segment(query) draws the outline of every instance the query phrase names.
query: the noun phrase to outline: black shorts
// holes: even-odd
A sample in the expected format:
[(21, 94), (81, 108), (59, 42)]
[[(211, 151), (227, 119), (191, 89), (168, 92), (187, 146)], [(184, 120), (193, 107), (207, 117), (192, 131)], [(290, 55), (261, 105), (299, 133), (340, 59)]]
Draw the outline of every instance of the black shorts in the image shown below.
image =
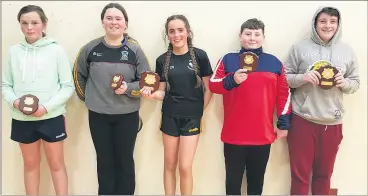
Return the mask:
[(17, 142), (27, 144), (35, 142), (41, 139), (47, 142), (57, 142), (65, 139), (67, 136), (65, 124), (65, 119), (63, 115), (49, 119), (37, 121), (21, 121), (12, 119), (11, 131), (11, 139)]
[(201, 118), (187, 118), (177, 117), (166, 114), (162, 114), (161, 131), (166, 134), (168, 135), (177, 137), (182, 136), (188, 136), (200, 134), (200, 132)]

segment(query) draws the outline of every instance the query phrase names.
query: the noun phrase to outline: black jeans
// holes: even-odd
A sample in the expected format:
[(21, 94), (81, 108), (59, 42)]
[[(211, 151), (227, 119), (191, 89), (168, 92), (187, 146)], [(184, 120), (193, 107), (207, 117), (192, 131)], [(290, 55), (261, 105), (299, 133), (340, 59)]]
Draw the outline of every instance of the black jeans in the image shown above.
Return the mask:
[(224, 143), (224, 152), (226, 171), (226, 195), (241, 195), (241, 189), (242, 181), (244, 173), (246, 166), (247, 188), (247, 195), (261, 195), (263, 188), (264, 176), (269, 157), (270, 149), (271, 144), (267, 145), (256, 146), (254, 145), (234, 145)]
[(99, 188), (98, 193), (100, 195), (133, 195), (135, 190), (135, 170), (133, 154), (138, 131), (139, 119), (139, 115), (138, 111), (134, 113), (113, 115), (101, 114), (91, 111), (89, 111), (89, 124), (92, 138), (96, 152), (97, 158), (97, 168)]

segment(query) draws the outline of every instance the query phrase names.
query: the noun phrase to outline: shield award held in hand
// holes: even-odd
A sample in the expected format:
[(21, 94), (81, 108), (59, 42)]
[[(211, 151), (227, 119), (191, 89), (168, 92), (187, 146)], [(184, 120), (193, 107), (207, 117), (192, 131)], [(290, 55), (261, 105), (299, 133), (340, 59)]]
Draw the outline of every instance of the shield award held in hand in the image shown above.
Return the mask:
[(111, 83), (111, 87), (113, 90), (117, 90), (121, 86), (124, 79), (123, 75), (121, 74), (115, 74), (112, 78)]
[(38, 110), (39, 103), (39, 99), (36, 96), (29, 94), (25, 95), (23, 95), (20, 99), (19, 105), (19, 109), (22, 113), (26, 115), (30, 115), (34, 113)]
[(142, 89), (144, 87), (150, 87), (152, 88), (151, 93), (153, 93), (158, 90), (159, 86), (160, 78), (158, 74), (154, 72), (148, 71), (143, 73), (142, 73), (140, 81), (140, 88)]
[(330, 89), (335, 86), (336, 86), (335, 75), (339, 72), (337, 68), (333, 66), (332, 66), (331, 62), (324, 60), (323, 60), (315, 62), (312, 66), (311, 69), (312, 70), (318, 71), (321, 76), (320, 80), (319, 81), (319, 85), (322, 89), (326, 90)]
[(245, 52), (240, 55), (239, 64), (239, 69), (245, 69), (247, 74), (255, 71), (258, 67), (258, 63), (259, 57), (255, 54), (251, 52)]

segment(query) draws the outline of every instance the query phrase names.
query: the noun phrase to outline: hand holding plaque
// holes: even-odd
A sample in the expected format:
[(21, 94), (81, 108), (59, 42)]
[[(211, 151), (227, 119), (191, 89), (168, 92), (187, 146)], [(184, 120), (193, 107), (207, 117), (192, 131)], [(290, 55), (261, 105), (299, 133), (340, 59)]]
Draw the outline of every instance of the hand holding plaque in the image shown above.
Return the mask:
[(234, 74), (234, 79), (235, 83), (239, 85), (247, 79), (248, 75), (248, 74), (244, 72), (244, 69), (238, 69)]
[(124, 79), (123, 75), (121, 74), (115, 74), (112, 78), (111, 83), (111, 87), (113, 90), (117, 90), (121, 86)]
[(336, 85), (335, 77), (337, 73), (339, 73), (338, 69), (335, 67), (328, 61), (322, 60), (324, 61), (318, 61), (314, 63), (311, 69), (317, 71), (321, 76), (321, 78), (319, 80), (319, 85), (322, 89), (326, 90), (330, 89)]
[(345, 87), (346, 83), (347, 84), (345, 79), (342, 73), (340, 72), (336, 74), (335, 77), (336, 87), (342, 88)]
[(26, 115), (30, 115), (34, 113), (38, 110), (39, 103), (39, 99), (36, 96), (29, 94), (22, 96), (19, 101), (19, 110)]
[(245, 52), (241, 54), (239, 60), (239, 68), (241, 69), (245, 69), (247, 74), (255, 71), (258, 67), (258, 63), (259, 57), (255, 54), (251, 52)]
[(142, 73), (141, 77), (140, 82), (139, 84), (141, 89), (144, 87), (151, 87), (152, 89), (151, 93), (153, 93), (158, 90), (159, 86), (160, 78), (158, 74), (154, 72), (147, 71), (147, 72)]

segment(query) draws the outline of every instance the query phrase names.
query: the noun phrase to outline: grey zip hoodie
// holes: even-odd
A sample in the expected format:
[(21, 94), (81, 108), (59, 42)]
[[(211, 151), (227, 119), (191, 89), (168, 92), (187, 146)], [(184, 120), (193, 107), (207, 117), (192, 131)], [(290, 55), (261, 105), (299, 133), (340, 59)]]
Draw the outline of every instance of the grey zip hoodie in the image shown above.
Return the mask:
[[(354, 93), (358, 90), (360, 82), (358, 74), (356, 57), (354, 52), (350, 46), (340, 41), (341, 33), (341, 14), (339, 10), (340, 18), (338, 28), (335, 34), (329, 43), (324, 43), (318, 35), (316, 31), (314, 22), (318, 14), (323, 8), (323, 6), (314, 13), (311, 24), (312, 31), (311, 36), (307, 39), (303, 40), (292, 46), (288, 58), (284, 64), (287, 81), (292, 91), (292, 97), (293, 113), (315, 123), (325, 125), (330, 125), (341, 124), (343, 120), (343, 116), (345, 112), (343, 104), (343, 93), (348, 94)], [(343, 74), (346, 84), (343, 88), (334, 87), (328, 90), (324, 90), (317, 85), (304, 81), (304, 74), (311, 68), (312, 64), (319, 60), (328, 60)]]

